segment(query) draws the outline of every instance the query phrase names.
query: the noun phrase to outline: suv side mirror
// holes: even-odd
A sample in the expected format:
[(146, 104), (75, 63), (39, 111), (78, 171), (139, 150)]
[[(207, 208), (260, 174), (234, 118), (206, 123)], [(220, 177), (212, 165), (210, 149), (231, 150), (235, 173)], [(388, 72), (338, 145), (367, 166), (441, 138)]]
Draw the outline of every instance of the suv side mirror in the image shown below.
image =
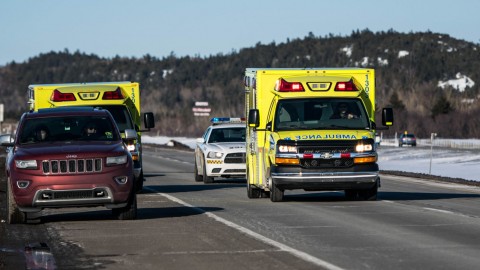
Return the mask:
[(128, 141), (132, 140), (136, 140), (138, 138), (137, 136), (137, 132), (133, 129), (126, 129), (125, 132), (125, 136), (124, 140)]
[(255, 127), (256, 129), (259, 125), (259, 110), (257, 109), (252, 109), (249, 111), (248, 120), (248, 125), (251, 127)]

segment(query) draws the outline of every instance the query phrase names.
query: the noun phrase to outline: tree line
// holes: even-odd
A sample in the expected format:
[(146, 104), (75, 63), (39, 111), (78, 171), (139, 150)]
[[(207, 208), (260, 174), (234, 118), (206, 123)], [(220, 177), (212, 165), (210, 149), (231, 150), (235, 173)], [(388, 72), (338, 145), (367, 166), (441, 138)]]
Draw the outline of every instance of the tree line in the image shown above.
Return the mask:
[[(425, 32), (399, 33), (393, 30), (376, 32), (367, 29), (353, 31), (349, 36), (339, 36), (331, 34), (324, 36), (316, 36), (312, 33), (303, 38), (293, 39), (280, 43), (261, 44), (224, 54), (211, 55), (207, 57), (189, 56), (177, 57), (174, 52), (167, 56), (160, 58), (148, 54), (140, 58), (115, 57), (105, 58), (76, 51), (47, 52), (33, 57), (22, 63), (11, 62), (0, 68), (0, 102), (5, 104), (5, 118), (12, 120), (18, 119), (22, 113), (28, 109), (26, 91), (29, 84), (116, 81), (140, 81), (142, 110), (154, 112), (157, 122), (155, 132), (162, 135), (195, 137), (201, 135), (209, 123), (209, 117), (193, 117), (192, 108), (196, 101), (208, 101), (212, 111), (211, 116), (244, 116), (244, 99), (243, 74), (246, 67), (285, 68), (328, 67), (367, 67), (376, 69), (377, 113), (384, 107), (394, 107), (395, 124), (389, 131), (383, 132), (387, 136), (406, 131), (414, 133), (419, 137), (429, 137), (432, 131), (445, 138), (480, 138), (480, 126), (476, 117), (480, 111), (479, 103), (480, 63), (480, 45), (456, 39), (444, 34)], [(451, 86), (439, 87), (439, 82), (454, 79), (459, 72), (477, 83), (461, 92)]]

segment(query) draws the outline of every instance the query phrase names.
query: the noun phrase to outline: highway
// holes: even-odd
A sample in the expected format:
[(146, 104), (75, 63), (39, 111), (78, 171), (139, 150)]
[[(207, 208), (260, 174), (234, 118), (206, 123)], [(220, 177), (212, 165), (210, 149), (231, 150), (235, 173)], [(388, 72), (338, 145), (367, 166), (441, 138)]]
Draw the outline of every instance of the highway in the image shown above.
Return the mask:
[[(138, 195), (138, 219), (133, 221), (114, 220), (109, 210), (102, 208), (44, 210), (41, 224), (9, 225), (2, 222), (0, 264), (5, 269), (25, 269), (24, 246), (35, 242), (46, 243), (58, 269), (312, 269), (476, 269), (480, 262), (480, 189), (476, 187), (436, 182), (413, 178), (383, 175), (378, 201), (346, 201), (342, 192), (320, 192), (286, 191), (285, 202), (273, 203), (268, 199), (247, 199), (245, 179), (223, 179), (207, 185), (193, 180), (193, 152), (161, 148), (146, 148), (144, 155), (144, 165), (146, 173), (145, 191)], [(5, 194), (2, 188), (1, 197), (3, 203)]]

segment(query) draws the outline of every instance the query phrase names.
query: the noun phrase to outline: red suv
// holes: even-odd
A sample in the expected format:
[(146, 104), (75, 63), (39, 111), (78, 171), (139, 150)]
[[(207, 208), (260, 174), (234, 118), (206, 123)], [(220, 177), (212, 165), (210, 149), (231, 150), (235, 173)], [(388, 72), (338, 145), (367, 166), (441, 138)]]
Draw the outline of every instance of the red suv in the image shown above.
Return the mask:
[(124, 140), (121, 136), (111, 114), (106, 110), (89, 107), (62, 107), (64, 108), (45, 109), (34, 112), (24, 113), (20, 120), (14, 142), (1, 143), (9, 148), (6, 162), (7, 190), (7, 223), (25, 223), (28, 219), (29, 213), (38, 212), (45, 208), (82, 207), (89, 206), (104, 206), (112, 210), (113, 214), (119, 219), (135, 219), (137, 212), (136, 195), (134, 189), (133, 163), (131, 155), (126, 146), (128, 142), (136, 139), (136, 130), (126, 130)]

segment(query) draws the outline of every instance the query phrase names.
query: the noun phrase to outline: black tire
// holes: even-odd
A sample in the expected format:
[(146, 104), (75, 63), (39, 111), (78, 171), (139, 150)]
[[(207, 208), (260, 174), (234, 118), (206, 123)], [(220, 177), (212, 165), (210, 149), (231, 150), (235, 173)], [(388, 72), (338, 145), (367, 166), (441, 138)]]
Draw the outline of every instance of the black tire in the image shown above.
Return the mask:
[(7, 181), (7, 197), (6, 202), (7, 204), (6, 208), (7, 216), (7, 220), (8, 224), (21, 224), (26, 223), (27, 219), (26, 213), (20, 211), (15, 201), (13, 196), (13, 192), (10, 186), (10, 181)]
[(253, 199), (260, 198), (261, 196), (261, 190), (251, 185), (247, 182), (247, 194), (248, 198)]
[(207, 184), (213, 183), (213, 179), (215, 178), (207, 176), (206, 170), (206, 166), (205, 161), (204, 159), (203, 166), (203, 181), (206, 185)]
[(132, 220), (136, 219), (137, 215), (137, 200), (136, 193), (132, 192), (132, 193), (126, 206), (121, 208), (116, 208), (112, 209), (112, 212), (115, 217), (120, 220)]
[(375, 184), (372, 188), (365, 190), (360, 190), (359, 193), (359, 198), (363, 200), (370, 201), (375, 201), (377, 200), (378, 188), (378, 184)]
[(143, 189), (144, 183), (144, 181), (143, 168), (142, 171), (138, 179), (134, 179), (136, 180), (135, 185), (135, 189), (136, 193), (141, 193)]
[(194, 167), (194, 173), (195, 181), (197, 182), (201, 182), (203, 180), (203, 176), (201, 175), (199, 175), (197, 165), (196, 160), (195, 158)]
[(276, 184), (273, 181), (272, 183), (272, 187), (270, 191), (270, 200), (273, 202), (279, 202), (283, 201), (284, 193), (284, 191), (278, 188)]
[(358, 191), (356, 190), (346, 190), (344, 191), (345, 195), (345, 198), (348, 200), (354, 200), (358, 199)]

